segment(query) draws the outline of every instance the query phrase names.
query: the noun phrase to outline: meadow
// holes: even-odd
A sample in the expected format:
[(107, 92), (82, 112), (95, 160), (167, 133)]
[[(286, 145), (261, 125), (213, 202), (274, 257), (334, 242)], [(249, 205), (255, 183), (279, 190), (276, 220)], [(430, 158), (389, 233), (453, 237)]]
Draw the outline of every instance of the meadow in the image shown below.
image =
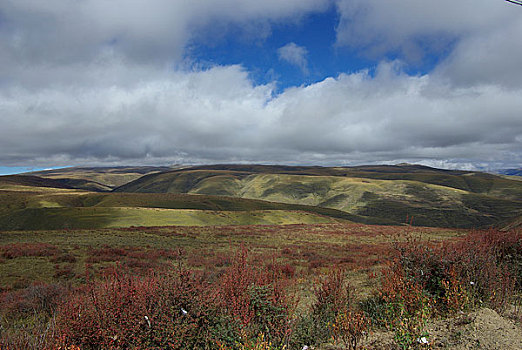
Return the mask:
[(522, 256), (522, 237), (519, 232), (479, 231), (402, 226), (382, 226), (347, 223), (319, 224), (179, 227), (135, 227), (87, 230), (5, 231), (0, 233), (1, 339), (2, 348), (91, 349), (301, 349), (304, 345), (319, 348), (378, 348), (368, 341), (367, 334), (385, 330), (393, 334), (393, 346), (400, 348), (417, 347), (419, 338), (430, 335), (426, 332), (428, 321), (435, 317), (445, 317), (486, 306), (501, 311), (508, 310), (520, 291)]

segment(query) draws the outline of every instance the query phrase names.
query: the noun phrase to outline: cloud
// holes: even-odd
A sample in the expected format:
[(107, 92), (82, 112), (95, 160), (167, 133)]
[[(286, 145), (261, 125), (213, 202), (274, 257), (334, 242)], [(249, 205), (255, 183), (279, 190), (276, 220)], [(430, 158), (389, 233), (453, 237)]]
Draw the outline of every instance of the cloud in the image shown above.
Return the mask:
[[(504, 60), (505, 69), (503, 75), (513, 67), (511, 62), (520, 62), (522, 55), (516, 44), (521, 32), (522, 19), (519, 9), (503, 1), (472, 0), (424, 2), (413, 0), (338, 0), (336, 3), (340, 16), (337, 32), (337, 45), (350, 47), (362, 51), (364, 55), (377, 58), (387, 55), (398, 56), (411, 63), (420, 64), (428, 55), (437, 55), (444, 57), (449, 54), (457, 67), (447, 69), (448, 75), (459, 70), (458, 79), (470, 80), (473, 73), (479, 73), (479, 81), (488, 73), (487, 79), (498, 79), (496, 70), (488, 68), (485, 73), (480, 71), (490, 63), (497, 67), (502, 67), (499, 61)], [(470, 67), (460, 71), (466, 59), (471, 59)], [(498, 47), (503, 52), (494, 52)]]
[(307, 56), (308, 52), (305, 47), (299, 46), (292, 42), (280, 47), (277, 51), (279, 59), (286, 61), (291, 64), (299, 67), (304, 74), (308, 74), (308, 64), (306, 56)]
[[(78, 2), (17, 0), (0, 2), (0, 165), (5, 166), (33, 166), (196, 163), (236, 162), (270, 162), (332, 165), (407, 161), (447, 167), (518, 167), (522, 162), (522, 100), (521, 48), (516, 45), (522, 31), (522, 17), (515, 7), (504, 7), (503, 1), (447, 0), (425, 4), (417, 1), (336, 0), (340, 20), (337, 30), (337, 45), (351, 47), (375, 58), (378, 63), (375, 69), (337, 75), (306, 86), (294, 87), (276, 94), (276, 82), (257, 86), (242, 65), (213, 66), (207, 69), (194, 69), (185, 49), (195, 40), (219, 40), (235, 27), (243, 31), (242, 35), (264, 37), (276, 21), (291, 20), (325, 9), (328, 1), (302, 0), (277, 1), (235, 0), (170, 1), (154, 0), (143, 2), (89, 0)], [(414, 76), (405, 73), (410, 63), (436, 51), (442, 59), (431, 73)], [(291, 42), (279, 50), (280, 57), (304, 70), (307, 66), (305, 49)], [(395, 54), (402, 60), (387, 61), (383, 56)]]
[(152, 164), (235, 161), (322, 164), (347, 164), (380, 162), (396, 160), (434, 164), (480, 164), (484, 161), (514, 167), (522, 161), (522, 127), (519, 116), (522, 104), (519, 98), (521, 90), (508, 91), (493, 85), (456, 90), (429, 75), (414, 77), (404, 74), (394, 61), (380, 64), (374, 76), (365, 71), (352, 74), (343, 74), (309, 86), (292, 88), (276, 96), (272, 85), (255, 86), (248, 78), (248, 73), (240, 66), (215, 67), (204, 71), (176, 71), (157, 79), (159, 72), (151, 75), (151, 79), (127, 86), (81, 87), (60, 86), (34, 91), (19, 88), (0, 93), (0, 108), (3, 124), (0, 141), (0, 162), (5, 165), (24, 165), (109, 164), (147, 163)]
[[(215, 38), (230, 24), (236, 24), (239, 29), (250, 26), (263, 27), (263, 23), (270, 23), (295, 18), (310, 13), (324, 10), (329, 0), (290, 0), (282, 2), (275, 0), (260, 1), (254, 0), (202, 0), (198, 1), (168, 0), (132, 1), (124, 0), (100, 0), (72, 1), (51, 0), (43, 2), (36, 0), (10, 0), (0, 3), (0, 13), (3, 20), (0, 29), (0, 37), (4, 50), (2, 56), (27, 63), (64, 64), (74, 62), (91, 62), (101, 52), (108, 49), (114, 50), (130, 60), (140, 62), (160, 62), (182, 57), (185, 46), (195, 36), (201, 37), (208, 36)], [(267, 35), (258, 30), (250, 30), (249, 35)]]
[(518, 20), (506, 21), (502, 25), (484, 33), (476, 33), (470, 35), (458, 42), (455, 47), (445, 60), (435, 69), (436, 74), (458, 86), (471, 86), (485, 84), (496, 84), (509, 88), (522, 86), (522, 71), (519, 66), (522, 61), (522, 46), (515, 44), (522, 34), (522, 17), (519, 12)]

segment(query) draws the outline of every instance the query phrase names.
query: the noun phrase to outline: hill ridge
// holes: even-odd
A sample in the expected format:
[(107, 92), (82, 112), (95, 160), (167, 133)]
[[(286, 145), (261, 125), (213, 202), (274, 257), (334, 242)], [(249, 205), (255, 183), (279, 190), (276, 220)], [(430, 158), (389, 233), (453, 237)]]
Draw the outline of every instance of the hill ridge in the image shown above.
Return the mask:
[(191, 167), (147, 175), (114, 189), (114, 192), (172, 193), (186, 193), (225, 196), (267, 200), (277, 202), (320, 206), (342, 210), (351, 214), (391, 220), (397, 223), (404, 223), (407, 217), (417, 217), (417, 224), (426, 226), (477, 227), (495, 224), (520, 215), (522, 208), (522, 183), (487, 173), (458, 170), (437, 169), (420, 165), (397, 165), (342, 167), (316, 167), (268, 165), (220, 164)]

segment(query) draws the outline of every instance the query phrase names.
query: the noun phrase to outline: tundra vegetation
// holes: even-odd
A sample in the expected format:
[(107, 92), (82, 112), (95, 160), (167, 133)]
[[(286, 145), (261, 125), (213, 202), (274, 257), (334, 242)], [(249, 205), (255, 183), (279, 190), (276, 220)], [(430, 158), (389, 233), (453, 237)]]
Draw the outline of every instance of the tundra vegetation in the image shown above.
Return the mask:
[(429, 325), (437, 320), (457, 318), (486, 307), (521, 321), (519, 310), (522, 290), (522, 235), (520, 229), (522, 182), (486, 174), (450, 171), (407, 165), (386, 167), (328, 168), (311, 167), (219, 166), (178, 169), (151, 168), (62, 170), (39, 174), (0, 177), (0, 349), (296, 349), (380, 349), (373, 335), (383, 333), (391, 335), (391, 342), (381, 348), (436, 348), (441, 341)]
[(348, 349), (360, 349), (368, 333), (384, 329), (393, 332), (396, 347), (405, 349), (424, 346), (418, 340), (433, 341), (425, 326), (430, 319), (444, 317), (486, 306), (501, 312), (509, 309), (521, 292), (522, 262), (522, 234), (516, 231), (480, 230), (473, 231), (350, 224), (331, 224), (270, 226), (179, 227), (140, 227), (98, 230), (70, 230), (27, 232), (3, 232), (0, 248), (1, 304), (1, 346), (10, 349), (301, 349), (306, 345), (318, 348), (327, 344)]

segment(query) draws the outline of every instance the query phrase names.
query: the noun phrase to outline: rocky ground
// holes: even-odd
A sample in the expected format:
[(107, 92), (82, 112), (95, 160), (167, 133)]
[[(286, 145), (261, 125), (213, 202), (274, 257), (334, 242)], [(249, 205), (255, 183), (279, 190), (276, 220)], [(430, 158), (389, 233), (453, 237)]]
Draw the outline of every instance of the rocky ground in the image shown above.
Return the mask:
[[(522, 349), (522, 328), (520, 323), (516, 323), (509, 317), (500, 315), (496, 312), (487, 308), (485, 308), (472, 313), (458, 315), (452, 318), (441, 320), (435, 320), (428, 325), (429, 343), (425, 345), (419, 343), (417, 349), (445, 349), (466, 350), (471, 349), (504, 350), (518, 350)], [(400, 349), (394, 342), (394, 336), (393, 332), (386, 332), (375, 332), (362, 342), (360, 349), (377, 350), (383, 350)], [(321, 349), (324, 350), (339, 350), (344, 348), (337, 346), (328, 346)]]

